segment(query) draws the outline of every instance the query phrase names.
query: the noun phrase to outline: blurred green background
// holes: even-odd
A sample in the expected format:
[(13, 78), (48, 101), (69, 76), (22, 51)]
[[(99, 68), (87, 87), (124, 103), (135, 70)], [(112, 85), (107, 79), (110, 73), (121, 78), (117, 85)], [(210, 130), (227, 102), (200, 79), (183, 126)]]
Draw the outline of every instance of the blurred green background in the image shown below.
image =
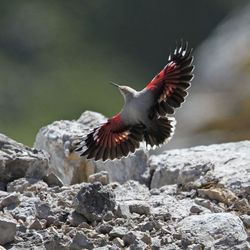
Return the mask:
[(175, 47), (175, 41), (182, 38), (188, 41), (195, 49), (210, 36), (214, 29), (233, 11), (243, 6), (247, 1), (212, 0), (208, 1), (196, 0), (183, 1), (149, 0), (100, 0), (92, 1), (78, 0), (70, 1), (66, 0), (42, 1), (13, 0), (1, 2), (0, 28), (0, 132), (5, 134), (25, 144), (32, 145), (36, 134), (40, 128), (56, 120), (67, 119), (77, 119), (84, 110), (91, 110), (100, 112), (107, 116), (111, 116), (121, 108), (123, 101), (117, 90), (110, 85), (109, 81), (127, 84), (137, 89), (143, 88), (165, 64), (169, 53), (169, 49)]

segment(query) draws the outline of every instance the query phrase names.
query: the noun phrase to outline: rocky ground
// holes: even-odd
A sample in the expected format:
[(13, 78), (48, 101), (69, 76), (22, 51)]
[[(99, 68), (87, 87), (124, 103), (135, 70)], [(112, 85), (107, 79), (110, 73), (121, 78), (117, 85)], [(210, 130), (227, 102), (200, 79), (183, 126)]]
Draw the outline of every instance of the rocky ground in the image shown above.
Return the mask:
[(56, 122), (41, 129), (37, 136), (34, 149), (26, 147), (0, 134), (0, 239), (0, 249), (73, 249), (178, 249), (199, 250), (204, 249), (233, 250), (250, 249), (250, 141), (197, 147), (186, 149), (166, 151), (159, 155), (148, 156), (143, 147), (133, 155), (120, 161), (95, 162), (83, 160), (70, 151), (73, 139), (81, 131), (87, 132), (97, 120), (104, 118), (98, 114), (85, 112), (78, 121), (64, 121)]

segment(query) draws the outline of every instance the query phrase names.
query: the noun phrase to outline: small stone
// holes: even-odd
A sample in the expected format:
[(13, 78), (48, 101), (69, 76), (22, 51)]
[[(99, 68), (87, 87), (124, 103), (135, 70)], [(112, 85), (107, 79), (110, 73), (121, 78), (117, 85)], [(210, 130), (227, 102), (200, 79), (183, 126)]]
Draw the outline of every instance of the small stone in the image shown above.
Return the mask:
[(117, 208), (116, 215), (117, 217), (126, 218), (130, 218), (131, 216), (130, 210), (128, 205), (124, 204), (119, 204)]
[(126, 234), (128, 230), (127, 228), (118, 226), (119, 227), (114, 227), (109, 233), (110, 238), (113, 239), (117, 237), (121, 238)]
[(19, 178), (21, 179), (17, 179), (9, 183), (8, 183), (7, 187), (7, 191), (10, 192), (16, 192), (14, 191), (22, 193), (26, 190), (27, 187), (31, 185), (37, 181), (37, 179), (25, 178)]
[(13, 221), (2, 217), (0, 217), (0, 245), (4, 245), (8, 243), (13, 241), (16, 234), (16, 222)]
[(50, 187), (57, 186), (61, 187), (63, 186), (63, 182), (62, 181), (54, 172), (50, 172), (44, 179), (44, 180), (48, 185)]
[(193, 244), (188, 246), (187, 245), (187, 250), (203, 250), (204, 248), (205, 247), (199, 244)]
[(148, 222), (143, 222), (138, 225), (139, 230), (144, 231), (142, 232), (151, 231), (155, 228), (155, 224), (154, 221), (146, 221)]
[(159, 195), (161, 193), (159, 189), (155, 188), (153, 188), (150, 190), (150, 194), (153, 195)]
[(138, 239), (137, 239), (131, 244), (129, 249), (132, 250), (142, 250), (147, 249), (147, 245), (142, 241)]
[(136, 236), (134, 232), (129, 232), (125, 234), (122, 239), (123, 239), (124, 244), (125, 246), (129, 246), (136, 240)]
[(42, 203), (40, 204), (36, 204), (36, 216), (40, 219), (45, 219), (50, 215), (51, 211), (50, 207), (48, 203)]
[(47, 225), (48, 227), (52, 225), (53, 225), (56, 220), (56, 217), (51, 215), (49, 215), (46, 220), (47, 220)]
[(27, 191), (35, 192), (37, 193), (41, 191), (46, 191), (48, 187), (47, 183), (46, 183), (43, 181), (40, 180), (31, 185), (26, 188)]
[(13, 208), (19, 204), (20, 203), (19, 194), (18, 194), (14, 192), (15, 193), (10, 194), (4, 198), (0, 201), (0, 209), (1, 209), (5, 207)]
[(81, 232), (77, 232), (72, 242), (69, 247), (70, 250), (74, 250), (89, 249), (93, 249), (93, 242), (90, 241), (85, 234)]
[(71, 226), (76, 227), (80, 224), (87, 221), (85, 217), (75, 211), (74, 211), (69, 215), (68, 219), (68, 223), (69, 222)]
[(40, 230), (44, 228), (43, 227), (40, 221), (36, 218), (30, 225), (29, 228), (30, 229)]
[(245, 215), (241, 215), (240, 217), (246, 227), (246, 228), (250, 228), (250, 215), (244, 214)]
[(142, 241), (148, 245), (151, 245), (152, 244), (152, 240), (150, 235), (146, 233), (143, 233), (143, 236), (141, 238)]
[(80, 228), (84, 228), (89, 229), (90, 227), (90, 226), (87, 222), (83, 222), (81, 223), (80, 223), (78, 227)]
[(108, 234), (113, 228), (114, 227), (109, 224), (103, 224), (99, 225), (96, 229), (96, 231), (102, 234)]
[(107, 211), (103, 217), (103, 218), (105, 221), (109, 221), (113, 219), (114, 217), (114, 215), (112, 211)]
[(141, 215), (146, 214), (144, 215), (149, 215), (150, 213), (150, 206), (144, 202), (138, 202), (137, 200), (137, 202), (130, 204), (129, 203), (129, 208), (131, 213), (137, 213)]
[(118, 237), (117, 237), (112, 240), (113, 244), (120, 248), (123, 248), (124, 246), (124, 244), (122, 240)]
[(92, 222), (96, 220), (100, 220), (103, 215), (108, 211), (114, 211), (115, 205), (115, 197), (113, 191), (107, 188), (102, 186), (101, 183), (96, 183), (92, 184), (88, 184), (83, 186), (76, 196), (73, 204), (77, 212), (83, 215), (88, 221)]
[(202, 208), (196, 205), (194, 205), (190, 208), (190, 212), (193, 214), (198, 214), (202, 212), (204, 211), (201, 209)]
[(219, 202), (221, 202), (225, 204), (229, 205), (234, 201), (237, 199), (236, 195), (231, 191), (227, 189), (223, 188), (211, 188), (209, 189), (198, 189), (198, 195), (203, 198), (207, 198), (211, 200), (215, 200)]
[(157, 250), (161, 249), (161, 239), (157, 236), (152, 238), (152, 242), (151, 249), (153, 250)]
[(211, 201), (199, 198), (195, 198), (194, 201), (196, 204), (206, 208), (210, 210), (211, 210), (212, 206), (212, 205)]
[(93, 174), (88, 177), (88, 182), (92, 183), (96, 182), (100, 182), (102, 185), (106, 185), (109, 184), (109, 175), (107, 171), (100, 171), (100, 172)]

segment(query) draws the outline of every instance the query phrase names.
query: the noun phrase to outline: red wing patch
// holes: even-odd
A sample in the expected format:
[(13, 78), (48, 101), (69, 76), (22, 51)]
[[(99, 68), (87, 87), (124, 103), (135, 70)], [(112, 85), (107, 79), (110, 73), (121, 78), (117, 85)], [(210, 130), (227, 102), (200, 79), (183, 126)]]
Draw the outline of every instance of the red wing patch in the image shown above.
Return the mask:
[(167, 64), (161, 72), (153, 78), (151, 82), (145, 87), (154, 93), (156, 101), (153, 110), (153, 115), (158, 114), (161, 116), (174, 113), (174, 109), (180, 107), (183, 102), (184, 102), (187, 95), (187, 90), (190, 86), (193, 78), (193, 74), (192, 74), (194, 67), (192, 64), (193, 60), (192, 54), (192, 50), (188, 50), (188, 46), (187, 43), (176, 48), (174, 52), (170, 56)]
[(144, 129), (143, 125), (137, 125), (129, 127), (123, 126), (119, 115), (118, 115), (110, 119), (106, 123), (99, 127), (95, 128), (92, 132), (87, 135), (86, 139), (82, 142), (80, 142), (78, 148), (75, 150), (81, 152), (81, 156), (87, 156), (87, 160), (93, 158), (96, 160), (102, 159), (104, 161), (108, 159), (112, 160), (116, 158), (120, 158), (129, 154), (129, 152), (133, 152), (139, 147), (140, 143), (143, 139), (143, 135)]

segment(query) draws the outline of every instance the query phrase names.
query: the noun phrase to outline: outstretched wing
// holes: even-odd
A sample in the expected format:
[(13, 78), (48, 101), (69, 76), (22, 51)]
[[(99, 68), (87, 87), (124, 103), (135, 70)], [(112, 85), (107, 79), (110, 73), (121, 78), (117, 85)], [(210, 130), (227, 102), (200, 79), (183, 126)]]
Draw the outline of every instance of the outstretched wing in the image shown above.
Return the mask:
[(170, 54), (167, 64), (161, 72), (155, 76), (149, 84), (147, 84), (146, 88), (154, 93), (155, 99), (155, 104), (152, 109), (150, 116), (153, 117), (157, 114), (161, 116), (165, 116), (167, 114), (173, 114), (175, 110), (173, 109), (180, 107), (183, 102), (184, 102), (187, 95), (187, 90), (190, 86), (193, 78), (193, 74), (192, 74), (194, 67), (192, 64), (193, 60), (192, 49), (188, 49), (188, 43), (186, 43), (176, 47), (176, 48), (172, 54)]
[(90, 133), (83, 140), (78, 142), (78, 147), (74, 150), (80, 152), (80, 156), (86, 156), (88, 160), (92, 158), (96, 160), (102, 159), (104, 161), (108, 159), (112, 160), (116, 158), (120, 158), (124, 156), (127, 156), (129, 152), (133, 152), (139, 147), (140, 143), (143, 139), (144, 126), (140, 124), (132, 126), (124, 126), (119, 114), (110, 119), (104, 124), (96, 128)]

